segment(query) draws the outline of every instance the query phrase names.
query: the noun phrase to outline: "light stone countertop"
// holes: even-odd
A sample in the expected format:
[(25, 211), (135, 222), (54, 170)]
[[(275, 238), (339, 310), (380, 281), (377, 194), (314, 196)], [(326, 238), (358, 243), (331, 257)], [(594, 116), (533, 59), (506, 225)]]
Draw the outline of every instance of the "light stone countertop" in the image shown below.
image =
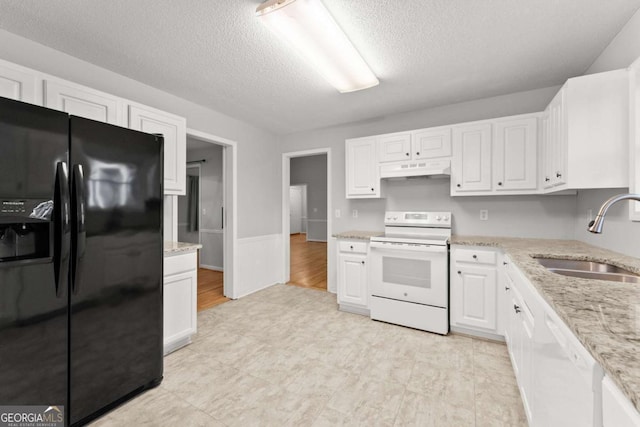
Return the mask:
[(181, 252), (190, 252), (202, 248), (202, 245), (200, 244), (170, 241), (164, 241), (164, 256), (170, 255)]
[(598, 261), (612, 264), (640, 274), (640, 259), (628, 256), (573, 240), (563, 240), (466, 236), (453, 235), (450, 244), (497, 247), (502, 249), (525, 275), (545, 300), (555, 311), (603, 368), (605, 372), (618, 386), (640, 412), (640, 284), (626, 283), (568, 277), (550, 272), (533, 258), (542, 257)]
[(353, 239), (368, 240), (372, 237), (380, 236), (384, 234), (384, 231), (365, 231), (355, 230), (353, 231), (348, 231), (337, 233), (332, 235), (332, 237), (340, 239)]

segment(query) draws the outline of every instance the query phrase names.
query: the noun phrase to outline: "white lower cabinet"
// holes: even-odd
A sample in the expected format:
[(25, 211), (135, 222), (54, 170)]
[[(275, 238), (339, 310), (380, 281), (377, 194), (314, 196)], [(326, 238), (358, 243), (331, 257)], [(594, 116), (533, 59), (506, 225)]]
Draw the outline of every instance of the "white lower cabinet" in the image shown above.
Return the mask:
[(640, 413), (624, 395), (609, 377), (605, 376), (602, 381), (603, 419), (603, 427), (636, 427), (640, 426)]
[(496, 264), (500, 256), (499, 251), (488, 248), (479, 248), (452, 246), (451, 253), (450, 296), (451, 302), (450, 321), (451, 329), (455, 331), (493, 338), (502, 335), (501, 321), (498, 311), (498, 278)]
[(369, 315), (369, 290), (367, 282), (368, 280), (368, 242), (356, 241), (338, 240), (338, 267), (337, 296), (339, 306), (341, 310), (347, 311), (359, 314)]
[(173, 255), (166, 255), (164, 259), (163, 313), (164, 317), (163, 325), (164, 329), (164, 355), (170, 353), (192, 342), (190, 337), (197, 332), (197, 251), (187, 253), (181, 253)]

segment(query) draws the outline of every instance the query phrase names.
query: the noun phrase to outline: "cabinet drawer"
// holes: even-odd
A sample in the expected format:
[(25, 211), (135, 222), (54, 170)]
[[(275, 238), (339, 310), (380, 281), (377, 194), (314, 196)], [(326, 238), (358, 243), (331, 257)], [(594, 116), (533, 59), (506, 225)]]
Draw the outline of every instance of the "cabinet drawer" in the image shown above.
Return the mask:
[(356, 253), (360, 253), (367, 254), (367, 242), (340, 241), (339, 244), (339, 252)]
[(457, 249), (455, 253), (455, 260), (458, 262), (466, 262), (478, 264), (485, 264), (496, 265), (497, 255), (495, 252), (484, 251), (482, 250), (462, 249)]
[(164, 259), (164, 277), (171, 275), (192, 271), (197, 269), (197, 252), (190, 253), (177, 255), (165, 256)]

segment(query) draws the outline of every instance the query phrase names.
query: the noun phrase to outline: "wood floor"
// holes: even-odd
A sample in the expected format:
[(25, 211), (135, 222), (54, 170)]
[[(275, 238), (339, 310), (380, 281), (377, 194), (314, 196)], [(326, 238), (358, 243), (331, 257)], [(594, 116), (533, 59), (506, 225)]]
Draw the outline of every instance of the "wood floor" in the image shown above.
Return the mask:
[(223, 296), (223, 272), (200, 268), (198, 270), (198, 285), (197, 306), (197, 310), (200, 311), (216, 306), (230, 300), (230, 299)]
[(308, 288), (322, 290), (327, 290), (327, 242), (310, 242), (306, 241), (306, 234), (294, 234), (290, 236), (290, 282), (287, 284)]

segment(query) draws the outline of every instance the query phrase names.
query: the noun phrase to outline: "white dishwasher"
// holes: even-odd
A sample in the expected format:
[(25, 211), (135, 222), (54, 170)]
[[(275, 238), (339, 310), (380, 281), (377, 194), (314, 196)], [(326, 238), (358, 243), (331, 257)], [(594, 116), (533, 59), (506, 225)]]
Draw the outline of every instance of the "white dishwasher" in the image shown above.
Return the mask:
[(602, 427), (602, 390), (601, 383), (604, 371), (556, 314), (545, 307), (544, 321), (536, 335), (534, 347), (534, 363), (536, 372), (544, 372), (544, 375), (536, 375), (534, 382), (533, 422), (535, 426), (553, 427), (586, 426)]

